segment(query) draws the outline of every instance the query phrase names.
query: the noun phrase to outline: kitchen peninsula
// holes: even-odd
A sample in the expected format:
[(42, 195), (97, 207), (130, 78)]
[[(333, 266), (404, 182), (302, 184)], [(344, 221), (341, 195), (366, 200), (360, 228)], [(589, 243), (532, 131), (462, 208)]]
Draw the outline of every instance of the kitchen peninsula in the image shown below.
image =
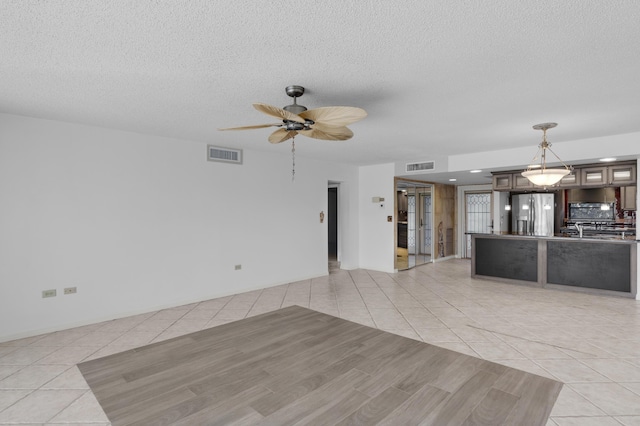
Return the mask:
[(637, 289), (637, 240), (576, 238), (481, 234), (472, 235), (471, 273), (474, 278), (489, 278), (512, 283), (526, 284), (540, 287), (572, 290), (636, 298)]
[(472, 234), (471, 258), (472, 262), (472, 276), (478, 278), (485, 277), (501, 281), (545, 287), (629, 297), (637, 297), (638, 264), (636, 232), (637, 186), (636, 161), (624, 161), (606, 164), (588, 164), (573, 167), (572, 173), (564, 177), (559, 183), (548, 188), (537, 187), (523, 177), (520, 171), (496, 172), (493, 177), (493, 190), (500, 192), (501, 213), (499, 222), (501, 226), (497, 234)]

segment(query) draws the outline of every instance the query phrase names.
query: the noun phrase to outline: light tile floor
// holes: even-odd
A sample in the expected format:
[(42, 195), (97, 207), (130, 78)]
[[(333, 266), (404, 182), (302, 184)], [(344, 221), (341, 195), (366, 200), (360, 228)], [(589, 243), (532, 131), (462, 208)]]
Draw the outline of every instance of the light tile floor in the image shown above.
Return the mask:
[(60, 424), (109, 425), (108, 420), (75, 365), (80, 362), (295, 304), (402, 335), (563, 381), (565, 385), (552, 412), (548, 425), (640, 425), (640, 302), (635, 300), (533, 288), (470, 278), (470, 263), (466, 260), (451, 260), (393, 274), (363, 270), (345, 271), (333, 268), (328, 276), (97, 324), (0, 344), (0, 424), (56, 425)]

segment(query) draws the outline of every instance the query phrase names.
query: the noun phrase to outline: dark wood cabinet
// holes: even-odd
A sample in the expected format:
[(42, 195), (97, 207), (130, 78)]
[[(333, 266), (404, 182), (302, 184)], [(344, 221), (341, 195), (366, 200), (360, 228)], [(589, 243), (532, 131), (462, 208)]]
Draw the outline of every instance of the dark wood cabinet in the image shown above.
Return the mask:
[(636, 201), (637, 187), (635, 186), (620, 187), (620, 201), (622, 210), (636, 210)]
[[(549, 188), (580, 188), (599, 187), (618, 186), (622, 187), (636, 185), (637, 181), (637, 167), (635, 162), (621, 162), (610, 164), (595, 164), (574, 166), (572, 173), (566, 176), (559, 182)], [(521, 175), (521, 171), (506, 171), (493, 173), (493, 191), (530, 190), (534, 190), (538, 188), (527, 179)]]
[(598, 186), (617, 185), (621, 186), (632, 185), (636, 183), (636, 166), (633, 164), (619, 164), (617, 165), (586, 167), (581, 169), (582, 186)]
[(628, 164), (624, 165), (613, 165), (608, 167), (608, 176), (609, 184), (624, 185), (632, 185), (636, 184), (637, 180), (636, 175), (636, 165), (632, 164)]
[(562, 188), (575, 188), (580, 187), (581, 183), (580, 175), (579, 171), (575, 171), (561, 179), (561, 180), (557, 185), (557, 187)]
[(580, 169), (581, 175), (582, 186), (603, 186), (607, 184), (608, 176), (608, 170), (606, 166), (597, 166), (593, 167), (584, 168)]
[(497, 174), (493, 175), (493, 189), (496, 191), (508, 191), (512, 189), (512, 181), (513, 173), (506, 173), (504, 174)]
[(521, 173), (514, 173), (512, 178), (513, 182), (513, 189), (522, 189), (522, 190), (535, 188), (535, 185), (527, 178), (521, 175)]

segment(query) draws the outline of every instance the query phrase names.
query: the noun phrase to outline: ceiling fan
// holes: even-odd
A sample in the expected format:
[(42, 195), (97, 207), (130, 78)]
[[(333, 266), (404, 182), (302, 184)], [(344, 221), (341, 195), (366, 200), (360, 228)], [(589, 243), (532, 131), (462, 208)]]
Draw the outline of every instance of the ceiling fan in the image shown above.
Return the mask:
[(345, 126), (367, 117), (367, 112), (360, 108), (340, 106), (324, 107), (308, 110), (305, 106), (297, 104), (297, 98), (304, 94), (304, 87), (297, 85), (290, 85), (285, 90), (287, 95), (293, 98), (293, 104), (280, 108), (262, 103), (253, 103), (254, 108), (267, 115), (281, 119), (282, 123), (276, 123), (218, 129), (223, 131), (230, 130), (245, 130), (272, 127), (280, 127), (268, 137), (269, 142), (276, 144), (294, 138), (299, 134), (315, 139), (330, 140), (347, 140), (353, 137), (353, 132)]
[(346, 125), (359, 121), (367, 116), (366, 111), (360, 108), (340, 106), (324, 107), (308, 110), (305, 106), (297, 104), (297, 98), (304, 94), (304, 87), (297, 85), (292, 85), (285, 88), (287, 95), (293, 98), (293, 104), (280, 108), (262, 103), (253, 103), (254, 108), (263, 113), (281, 119), (281, 123), (265, 124), (218, 129), (223, 131), (230, 130), (245, 130), (272, 127), (279, 127), (279, 129), (273, 132), (268, 139), (274, 145), (292, 139), (292, 181), (295, 177), (295, 136), (299, 134), (315, 139), (330, 140), (349, 140), (354, 134)]

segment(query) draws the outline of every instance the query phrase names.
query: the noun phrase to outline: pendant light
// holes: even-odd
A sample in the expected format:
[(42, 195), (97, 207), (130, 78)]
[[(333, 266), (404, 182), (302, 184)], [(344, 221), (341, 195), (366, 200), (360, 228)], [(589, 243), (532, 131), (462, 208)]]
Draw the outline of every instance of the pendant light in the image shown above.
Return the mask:
[[(521, 173), (523, 177), (525, 177), (535, 185), (544, 187), (551, 186), (559, 182), (565, 176), (571, 173), (571, 169), (550, 149), (551, 145), (546, 139), (546, 131), (557, 126), (557, 123), (543, 123), (532, 126), (534, 130), (543, 130), (543, 139), (539, 146), (539, 148), (531, 163), (526, 170)], [(565, 168), (546, 168), (546, 154), (547, 150), (553, 154), (562, 164)], [(539, 164), (534, 163), (540, 158)]]

